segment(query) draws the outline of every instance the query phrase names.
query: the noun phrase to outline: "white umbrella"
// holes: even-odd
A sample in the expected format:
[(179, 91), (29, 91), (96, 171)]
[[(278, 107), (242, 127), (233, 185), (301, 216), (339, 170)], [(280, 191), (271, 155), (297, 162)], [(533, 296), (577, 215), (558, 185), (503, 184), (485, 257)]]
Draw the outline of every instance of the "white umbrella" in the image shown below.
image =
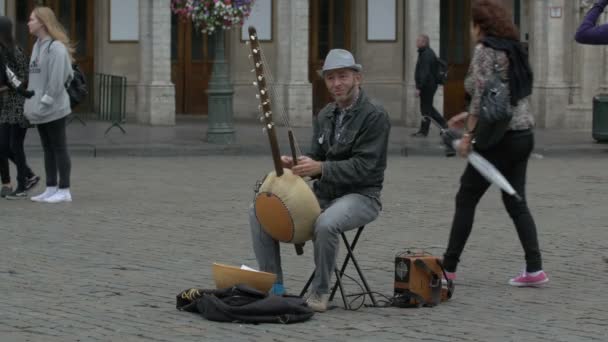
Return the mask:
[[(508, 194), (515, 197), (518, 201), (522, 200), (521, 196), (517, 193), (508, 181), (496, 167), (478, 153), (474, 151), (471, 151), (467, 158), (470, 164), (489, 182), (495, 185)], [(433, 123), (439, 127), (442, 136), (446, 136), (449, 138), (456, 138), (454, 133), (442, 127), (434, 120), (430, 117), (427, 116)], [(452, 147), (457, 150), (461, 140), (459, 139), (452, 139)]]
[[(515, 197), (517, 200), (521, 201), (522, 199), (507, 180), (497, 168), (485, 158), (475, 151), (471, 151), (468, 156), (468, 160), (471, 165), (485, 178), (491, 183), (494, 184), (508, 194)], [(455, 140), (453, 145), (456, 150), (460, 140)]]

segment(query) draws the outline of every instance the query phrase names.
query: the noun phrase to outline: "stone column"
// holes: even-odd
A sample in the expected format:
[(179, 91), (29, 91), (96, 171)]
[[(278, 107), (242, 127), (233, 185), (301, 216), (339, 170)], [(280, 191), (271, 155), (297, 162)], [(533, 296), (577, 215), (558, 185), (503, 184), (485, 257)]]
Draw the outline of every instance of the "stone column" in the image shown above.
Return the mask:
[[(536, 115), (537, 127), (560, 128), (565, 126), (566, 117), (570, 96), (570, 85), (568, 81), (568, 74), (572, 52), (568, 50), (574, 34), (568, 28), (566, 22), (567, 17), (574, 15), (572, 8), (573, 2), (565, 0), (537, 0), (531, 5), (532, 15), (530, 43), (530, 54), (531, 64), (535, 75), (533, 97), (533, 110)], [(561, 7), (561, 17), (551, 17), (550, 7)]]
[(175, 88), (171, 80), (171, 21), (170, 0), (139, 0), (140, 58), (140, 76), (137, 94), (137, 122), (154, 125), (175, 125)]
[[(282, 102), (289, 118), (292, 126), (310, 126), (312, 121), (312, 86), (308, 79), (309, 41), (309, 1), (278, 0), (277, 27), (274, 31), (276, 35), (274, 39), (278, 45), (276, 58), (277, 62), (277, 90), (280, 94)], [(280, 112), (282, 108), (275, 107), (274, 110)], [(276, 103), (279, 107), (282, 103)]]
[[(405, 35), (404, 39), (405, 58), (403, 100), (403, 109), (402, 119), (406, 126), (417, 127), (420, 125), (421, 117), (420, 110), (419, 99), (415, 97), (415, 80), (414, 75), (415, 67), (418, 56), (416, 45), (416, 40), (419, 35), (423, 33), (429, 35), (431, 47), (439, 56), (440, 50), (440, 0), (427, 0), (423, 1), (413, 0), (407, 0), (405, 6)], [(434, 102), (435, 107), (439, 112), (443, 112), (443, 87), (440, 87), (435, 97)]]

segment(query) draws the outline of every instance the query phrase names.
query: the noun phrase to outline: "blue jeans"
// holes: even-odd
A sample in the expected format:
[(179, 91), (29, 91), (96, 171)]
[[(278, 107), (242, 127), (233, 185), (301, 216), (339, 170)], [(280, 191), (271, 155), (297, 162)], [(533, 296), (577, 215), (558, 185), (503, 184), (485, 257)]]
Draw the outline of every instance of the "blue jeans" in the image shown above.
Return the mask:
[[(378, 217), (381, 207), (380, 202), (376, 199), (358, 194), (349, 194), (331, 201), (319, 200), (323, 211), (314, 224), (314, 249), (315, 275), (311, 287), (311, 291), (320, 294), (325, 294), (329, 292), (329, 285), (332, 273), (335, 267), (339, 244), (339, 235), (343, 232), (358, 228), (371, 222)], [(261, 271), (277, 274), (277, 282), (283, 283), (283, 275), (281, 266), (279, 242), (275, 240), (263, 230), (255, 215), (254, 205), (250, 205), (249, 215), (253, 241), (253, 248)]]

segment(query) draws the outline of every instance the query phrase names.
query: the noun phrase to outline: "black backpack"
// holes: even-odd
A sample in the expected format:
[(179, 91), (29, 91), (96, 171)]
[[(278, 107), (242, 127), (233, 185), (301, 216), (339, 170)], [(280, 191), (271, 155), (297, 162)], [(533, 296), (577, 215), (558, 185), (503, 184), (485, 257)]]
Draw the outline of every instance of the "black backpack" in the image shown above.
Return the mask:
[(230, 288), (214, 290), (207, 290), (194, 288), (182, 291), (176, 298), (176, 309), (200, 314), (205, 318), (212, 321), (248, 323), (279, 323), (288, 324), (306, 321), (314, 315), (314, 311), (310, 308), (302, 298), (293, 296), (277, 296), (264, 293), (245, 285), (237, 285)]
[[(88, 94), (88, 90), (87, 86), (86, 79), (77, 64), (73, 63), (72, 65), (73, 75), (72, 79), (68, 80), (65, 85), (66, 90), (68, 94), (70, 101), (70, 107), (73, 108), (82, 103)], [(52, 44), (56, 40), (52, 40), (47, 49), (47, 54)]]
[(80, 69), (77, 64), (72, 64), (73, 74), (72, 78), (65, 86), (70, 99), (70, 104), (71, 108), (73, 108), (84, 101), (84, 100), (88, 94), (87, 84), (84, 75)]
[(447, 62), (441, 59), (442, 58), (437, 58), (436, 63), (437, 61), (437, 68), (436, 83), (439, 84), (444, 85), (448, 78), (448, 72), (449, 70)]
[(496, 52), (494, 52), (494, 60), (493, 73), (485, 83), (480, 102), (480, 111), (477, 123), (474, 130), (475, 136), (475, 147), (480, 150), (487, 150), (499, 143), (503, 138), (508, 129), (513, 116), (511, 105), (508, 80), (503, 80), (497, 68), (497, 61)]

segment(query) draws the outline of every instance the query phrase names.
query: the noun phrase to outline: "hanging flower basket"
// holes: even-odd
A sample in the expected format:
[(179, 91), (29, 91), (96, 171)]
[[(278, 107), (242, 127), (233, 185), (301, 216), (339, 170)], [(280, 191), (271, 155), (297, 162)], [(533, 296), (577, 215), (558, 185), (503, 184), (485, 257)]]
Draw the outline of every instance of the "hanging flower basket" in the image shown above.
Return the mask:
[(249, 16), (252, 7), (255, 0), (171, 0), (171, 10), (181, 18), (185, 20), (192, 20), (196, 28), (203, 33), (212, 34), (219, 30), (227, 30), (234, 26), (241, 26), (245, 18)]

